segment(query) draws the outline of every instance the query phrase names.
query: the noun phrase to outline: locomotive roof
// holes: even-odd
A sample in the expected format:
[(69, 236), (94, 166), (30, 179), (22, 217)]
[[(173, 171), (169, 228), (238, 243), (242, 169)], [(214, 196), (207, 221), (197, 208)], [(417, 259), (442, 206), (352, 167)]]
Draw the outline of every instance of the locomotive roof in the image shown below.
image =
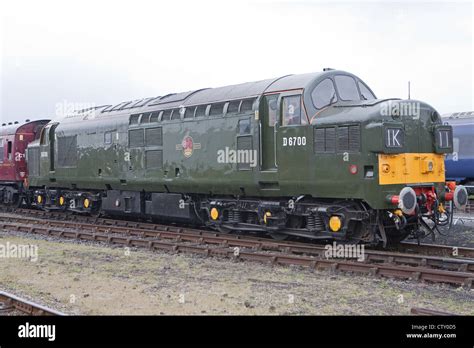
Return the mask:
[(106, 105), (77, 111), (57, 121), (79, 121), (98, 118), (102, 119), (117, 116), (129, 115), (132, 113), (138, 113), (149, 111), (161, 110), (185, 106), (216, 103), (248, 98), (257, 97), (264, 93), (308, 88), (313, 85), (315, 81), (322, 77), (337, 74), (354, 75), (344, 71), (329, 69), (320, 72), (291, 75), (286, 75), (274, 78), (215, 88), (208, 88), (178, 93), (168, 94), (164, 96), (148, 98), (125, 102), (114, 105)]
[(0, 126), (0, 136), (12, 135), (15, 134), (26, 126), (34, 124), (42, 123), (46, 123), (50, 121), (49, 120), (43, 119), (42, 120), (38, 120), (30, 121), (28, 120), (23, 123), (19, 123), (19, 122), (11, 124), (7, 124), (3, 126)]

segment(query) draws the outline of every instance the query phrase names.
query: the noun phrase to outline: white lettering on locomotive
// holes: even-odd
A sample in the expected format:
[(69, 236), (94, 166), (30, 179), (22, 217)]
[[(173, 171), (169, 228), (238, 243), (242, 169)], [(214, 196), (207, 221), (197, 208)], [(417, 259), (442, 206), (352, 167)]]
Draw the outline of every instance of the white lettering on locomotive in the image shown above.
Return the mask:
[(283, 145), (284, 147), (289, 146), (306, 146), (306, 138), (305, 136), (301, 137), (296, 137), (283, 137)]
[(388, 142), (388, 146), (393, 147), (401, 147), (401, 144), (398, 137), (400, 133), (400, 129), (392, 129), (390, 128), (386, 131), (388, 132), (388, 136), (387, 140)]

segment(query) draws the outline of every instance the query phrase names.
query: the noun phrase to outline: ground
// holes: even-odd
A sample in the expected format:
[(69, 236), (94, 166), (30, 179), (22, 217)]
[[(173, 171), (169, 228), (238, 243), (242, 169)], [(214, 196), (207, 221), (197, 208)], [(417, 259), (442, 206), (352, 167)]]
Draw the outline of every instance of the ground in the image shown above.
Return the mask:
[(426, 243), (432, 243), (444, 245), (456, 245), (461, 247), (465, 247), (474, 248), (474, 221), (471, 220), (474, 216), (473, 214), (457, 214), (454, 218), (451, 228), (445, 227), (440, 227), (440, 232), (444, 235), (436, 235), (435, 239), (433, 242), (431, 236), (426, 238), (421, 242)]
[(39, 256), (36, 262), (27, 259), (9, 258), (0, 258), (0, 288), (69, 314), (102, 315), (138, 314), (169, 315), (189, 314), (200, 315), (233, 314), (237, 315), (270, 314), (311, 315), (409, 315), (411, 307), (422, 307), (448, 311), (460, 314), (474, 315), (474, 290), (470, 290), (448, 286), (352, 275), (334, 274), (323, 271), (312, 272), (304, 268), (273, 266), (263, 264), (202, 257), (188, 254), (171, 254), (138, 249), (113, 248), (96, 243), (57, 240), (44, 237), (15, 233), (1, 232), (0, 244), (33, 244), (38, 246)]

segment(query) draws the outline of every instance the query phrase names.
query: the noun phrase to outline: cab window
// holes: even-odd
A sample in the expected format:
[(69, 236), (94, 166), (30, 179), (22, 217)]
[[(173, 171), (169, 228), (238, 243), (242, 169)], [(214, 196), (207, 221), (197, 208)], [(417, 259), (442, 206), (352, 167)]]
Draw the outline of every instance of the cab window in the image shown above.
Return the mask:
[(282, 106), (283, 126), (297, 125), (301, 125), (301, 96), (291, 96), (283, 98)]
[(50, 126), (46, 126), (48, 127), (43, 128), (42, 132), (41, 130), (40, 145), (46, 145), (47, 143), (47, 137), (46, 135), (49, 131)]
[(341, 100), (347, 101), (351, 101), (360, 100), (359, 94), (355, 80), (351, 76), (343, 75), (336, 75), (334, 79), (340, 96)]
[(337, 98), (335, 88), (333, 83), (331, 79), (327, 78), (319, 83), (314, 89), (311, 95), (314, 106), (318, 109), (321, 109), (333, 103), (337, 102)]
[(364, 100), (372, 100), (377, 98), (373, 95), (373, 94), (368, 88), (365, 84), (360, 81), (359, 80), (358, 84), (363, 101)]
[(272, 95), (267, 97), (268, 113), (268, 126), (273, 127), (277, 121), (278, 117), (277, 118), (278, 104), (278, 95)]

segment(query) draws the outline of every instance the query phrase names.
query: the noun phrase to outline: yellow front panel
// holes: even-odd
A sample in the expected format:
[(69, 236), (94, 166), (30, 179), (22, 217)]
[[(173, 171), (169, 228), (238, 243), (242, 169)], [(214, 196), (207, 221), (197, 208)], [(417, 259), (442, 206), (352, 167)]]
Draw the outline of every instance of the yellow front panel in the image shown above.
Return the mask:
[(379, 154), (379, 185), (396, 184), (409, 184), (431, 182), (444, 182), (445, 178), (444, 155), (432, 153), (405, 153), (401, 154)]

